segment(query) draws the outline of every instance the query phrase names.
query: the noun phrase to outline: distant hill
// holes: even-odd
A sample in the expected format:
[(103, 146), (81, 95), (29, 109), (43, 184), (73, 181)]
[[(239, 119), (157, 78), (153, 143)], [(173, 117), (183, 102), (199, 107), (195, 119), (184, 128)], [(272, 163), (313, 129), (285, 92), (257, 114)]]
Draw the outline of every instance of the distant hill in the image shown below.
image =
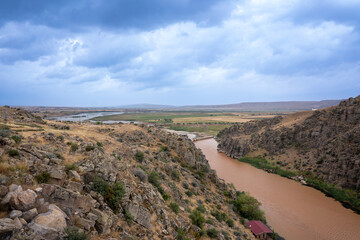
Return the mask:
[(141, 104), (137, 104), (125, 105), (117, 106), (117, 108), (132, 109), (169, 109), (176, 108), (176, 106), (170, 105), (151, 104), (149, 104), (143, 103)]
[(270, 102), (248, 102), (232, 104), (222, 105), (209, 105), (187, 106), (179, 107), (176, 109), (189, 110), (226, 110), (249, 111), (302, 111), (325, 108), (337, 105), (339, 104), (341, 100), (324, 100), (320, 101), (292, 101)]

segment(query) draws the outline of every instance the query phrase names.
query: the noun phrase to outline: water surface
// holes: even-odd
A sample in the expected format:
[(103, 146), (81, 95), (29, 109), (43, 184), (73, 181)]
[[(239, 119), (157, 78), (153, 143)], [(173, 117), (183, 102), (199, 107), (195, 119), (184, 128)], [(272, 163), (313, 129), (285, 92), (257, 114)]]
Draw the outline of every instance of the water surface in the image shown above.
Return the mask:
[(240, 162), (234, 159), (228, 157), (224, 154), (217, 152), (217, 142), (213, 139), (208, 139), (195, 142), (195, 145), (202, 150), (209, 162), (211, 168), (216, 170), (218, 176), (229, 183), (233, 183), (238, 190), (248, 192), (262, 203), (262, 208), (265, 212), (268, 223), (273, 228), (282, 236), (289, 240), (360, 240), (360, 215), (356, 214), (352, 211), (343, 207), (340, 203), (326, 196), (318, 190), (302, 185), (299, 183), (264, 171), (251, 166), (250, 164)]

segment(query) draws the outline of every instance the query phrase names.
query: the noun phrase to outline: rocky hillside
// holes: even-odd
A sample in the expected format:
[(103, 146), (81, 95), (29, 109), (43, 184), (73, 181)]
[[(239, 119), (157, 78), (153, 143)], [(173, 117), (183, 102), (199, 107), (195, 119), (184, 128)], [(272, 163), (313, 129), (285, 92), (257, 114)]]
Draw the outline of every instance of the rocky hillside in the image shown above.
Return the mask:
[(280, 166), (285, 169), (307, 171), (329, 183), (332, 183), (347, 189), (353, 189), (360, 193), (360, 96), (340, 102), (338, 106), (316, 111), (302, 112), (291, 114), (287, 116), (258, 121), (254, 121), (242, 124), (236, 124), (222, 131), (218, 134), (219, 144), (218, 146), (219, 150), (234, 158), (238, 158), (246, 156), (262, 156), (274, 164)]
[(45, 121), (21, 109), (0, 108), (0, 239), (114, 239), (206, 239), (210, 237), (220, 239), (254, 239), (250, 231), (242, 224), (243, 218), (230, 203), (241, 194), (218, 178), (203, 155), (188, 138), (168, 133), (153, 127), (129, 124), (111, 125), (99, 125), (88, 123), (61, 123)]

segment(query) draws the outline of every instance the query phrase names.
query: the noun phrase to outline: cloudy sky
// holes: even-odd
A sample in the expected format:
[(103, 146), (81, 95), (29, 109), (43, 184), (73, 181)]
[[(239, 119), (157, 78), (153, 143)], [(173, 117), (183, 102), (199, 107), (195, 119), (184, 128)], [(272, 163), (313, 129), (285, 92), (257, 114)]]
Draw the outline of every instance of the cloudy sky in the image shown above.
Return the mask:
[(0, 0), (0, 105), (95, 106), (111, 106), (141, 103), (184, 105), (195, 104), (221, 104), (251, 101), (317, 100), (346, 98), (360, 95), (360, 0), (352, 0), (171, 0), (63, 0), (59, 1), (39, 0)]

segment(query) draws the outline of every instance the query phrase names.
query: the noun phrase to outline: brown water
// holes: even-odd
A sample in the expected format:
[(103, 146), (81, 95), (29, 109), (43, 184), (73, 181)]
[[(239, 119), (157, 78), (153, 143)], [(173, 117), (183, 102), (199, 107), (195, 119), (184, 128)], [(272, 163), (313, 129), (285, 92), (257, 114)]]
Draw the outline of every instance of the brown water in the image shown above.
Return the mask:
[(248, 192), (262, 203), (262, 209), (264, 210), (268, 223), (277, 232), (288, 240), (356, 240), (360, 240), (360, 216), (345, 208), (338, 202), (326, 196), (321, 192), (309, 187), (304, 186), (297, 182), (264, 171), (256, 168), (246, 163), (242, 163), (223, 154), (217, 152), (217, 143), (213, 138), (195, 142), (195, 145), (202, 150), (209, 162), (211, 168), (216, 170), (218, 176), (229, 183), (233, 183), (238, 190)]

